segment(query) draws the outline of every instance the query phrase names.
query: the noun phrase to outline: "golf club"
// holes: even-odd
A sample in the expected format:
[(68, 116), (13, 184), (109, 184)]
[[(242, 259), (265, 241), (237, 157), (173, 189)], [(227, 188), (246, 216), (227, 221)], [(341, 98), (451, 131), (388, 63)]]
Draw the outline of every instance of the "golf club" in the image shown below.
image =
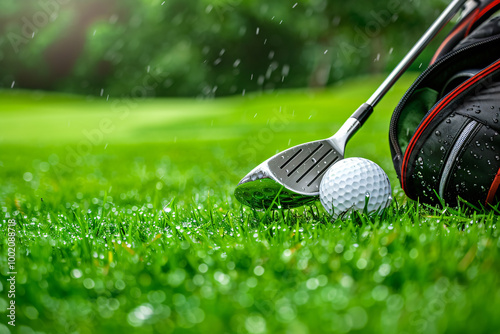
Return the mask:
[(288, 149), (277, 154), (262, 163), (245, 176), (238, 184), (235, 190), (235, 197), (242, 203), (254, 208), (262, 209), (269, 208), (293, 208), (315, 200), (319, 193), (319, 186), (325, 172), (331, 165), (344, 157), (345, 147), (348, 141), (363, 124), (371, 114), (377, 104), (428, 44), (459, 10), (467, 0), (454, 0), (448, 6), (367, 101), (360, 106), (332, 137), (299, 145)]

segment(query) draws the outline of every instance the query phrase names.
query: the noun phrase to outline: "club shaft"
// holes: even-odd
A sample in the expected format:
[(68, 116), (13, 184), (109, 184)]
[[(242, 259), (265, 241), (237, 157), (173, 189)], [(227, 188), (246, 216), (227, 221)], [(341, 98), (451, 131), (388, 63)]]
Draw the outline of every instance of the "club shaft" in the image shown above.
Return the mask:
[(413, 62), (420, 54), (429, 43), (460, 9), (467, 0), (453, 0), (438, 18), (424, 34), (403, 59), (367, 101), (366, 103), (373, 107), (377, 104)]

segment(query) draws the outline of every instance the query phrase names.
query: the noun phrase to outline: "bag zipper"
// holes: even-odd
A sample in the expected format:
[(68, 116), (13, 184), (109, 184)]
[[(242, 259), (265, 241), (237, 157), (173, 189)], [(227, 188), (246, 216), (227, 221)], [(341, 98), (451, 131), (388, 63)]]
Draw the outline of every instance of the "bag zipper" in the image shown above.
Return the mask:
[[(409, 98), (420, 84), (429, 74), (431, 72), (435, 70), (450, 59), (468, 50), (500, 39), (500, 35), (497, 35), (481, 41), (455, 51), (441, 58), (435, 63), (425, 70), (416, 80), (403, 96), (394, 112), (390, 122), (389, 133), (390, 144), (393, 148), (395, 152), (395, 156), (399, 159), (403, 158), (401, 149), (397, 140), (397, 124), (400, 115)], [(432, 109), (423, 117), (423, 121)], [(440, 100), (435, 103), (438, 103)]]
[(441, 199), (444, 199), (444, 191), (450, 177), (450, 174), (453, 169), (457, 160), (459, 154), (462, 150), (464, 146), (467, 142), (471, 134), (475, 134), (481, 125), (481, 124), (474, 120), (471, 120), (464, 129), (455, 143), (447, 159), (441, 175), (439, 187), (439, 195)]

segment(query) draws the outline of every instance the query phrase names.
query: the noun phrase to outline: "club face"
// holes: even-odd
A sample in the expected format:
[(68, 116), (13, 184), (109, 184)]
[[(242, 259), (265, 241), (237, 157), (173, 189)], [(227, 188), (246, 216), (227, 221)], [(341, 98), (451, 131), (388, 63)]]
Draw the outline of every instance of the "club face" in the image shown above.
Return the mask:
[(236, 198), (242, 203), (255, 208), (263, 209), (271, 207), (293, 208), (314, 201), (319, 194), (319, 186), (322, 178), (327, 169), (334, 163), (343, 158), (343, 153), (336, 148), (331, 139), (327, 139), (299, 145), (279, 153), (267, 160), (249, 173), (246, 177), (241, 180), (235, 191)]
[(268, 160), (269, 169), (278, 182), (282, 184), (288, 189), (296, 193), (311, 196), (317, 196), (319, 193), (319, 187), (322, 177), (328, 168), (338, 160), (343, 157), (333, 146), (329, 140), (321, 140), (301, 145), (296, 146), (278, 154)]

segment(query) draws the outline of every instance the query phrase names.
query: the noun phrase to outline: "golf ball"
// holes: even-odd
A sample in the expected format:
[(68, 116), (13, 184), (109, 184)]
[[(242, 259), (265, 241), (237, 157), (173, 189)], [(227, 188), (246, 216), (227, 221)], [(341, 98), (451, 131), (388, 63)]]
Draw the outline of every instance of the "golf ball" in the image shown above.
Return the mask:
[(347, 158), (332, 165), (325, 174), (320, 185), (320, 200), (325, 209), (336, 218), (340, 215), (354, 210), (358, 211), (362, 211), (366, 208), (367, 212), (377, 211), (386, 208), (390, 204), (392, 199), (390, 182), (387, 175), (381, 167), (369, 160), (361, 158)]

